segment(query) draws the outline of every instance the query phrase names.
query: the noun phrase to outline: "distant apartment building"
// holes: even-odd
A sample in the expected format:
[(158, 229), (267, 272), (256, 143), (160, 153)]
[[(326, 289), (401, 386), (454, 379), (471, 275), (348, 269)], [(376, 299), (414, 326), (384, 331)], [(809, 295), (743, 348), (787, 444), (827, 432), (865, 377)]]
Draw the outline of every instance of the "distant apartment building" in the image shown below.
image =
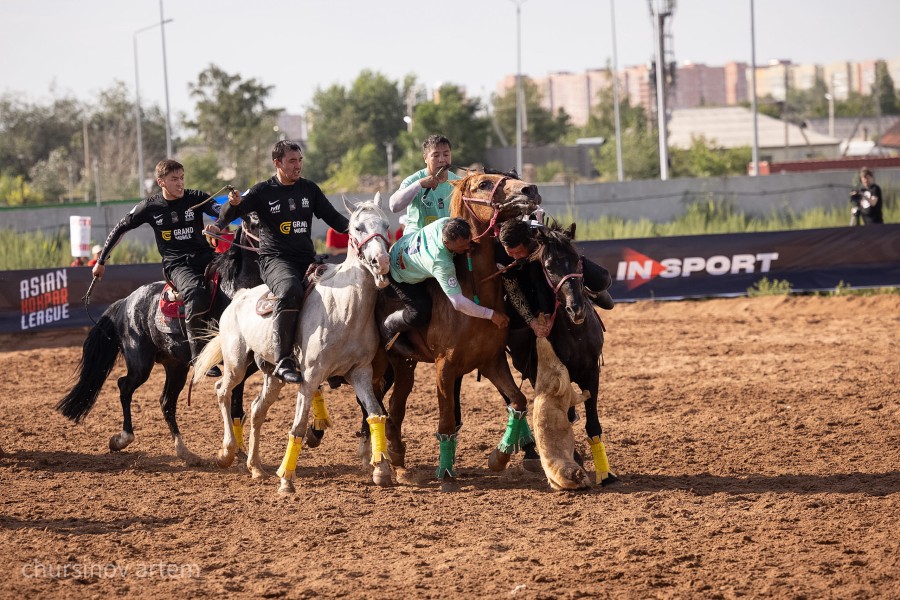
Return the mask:
[(705, 106), (722, 106), (726, 104), (726, 80), (724, 67), (711, 67), (704, 64), (685, 62), (676, 69), (676, 84), (671, 108), (675, 109)]
[[(854, 62), (841, 61), (825, 65), (807, 64), (794, 64), (789, 60), (779, 59), (755, 67), (757, 98), (771, 97), (777, 102), (784, 101), (788, 90), (811, 90), (818, 80), (822, 80), (837, 100), (846, 100), (850, 93), (870, 94), (875, 82), (877, 60)], [(677, 67), (674, 89), (670, 90), (667, 100), (669, 109), (686, 109), (707, 106), (733, 106), (748, 102), (751, 96), (753, 69), (746, 63), (732, 62), (717, 66), (686, 62)], [(531, 78), (542, 94), (543, 106), (554, 113), (561, 108), (569, 115), (574, 125), (581, 126), (587, 123), (591, 108), (597, 104), (599, 92), (612, 85), (612, 79), (607, 69), (589, 69), (582, 73), (554, 72), (545, 77)], [(642, 106), (649, 113), (655, 112), (656, 90), (650, 80), (650, 64), (625, 67), (618, 72), (620, 96), (628, 99), (633, 106)], [(896, 87), (900, 85), (900, 57), (884, 61)], [(497, 93), (503, 93), (515, 85), (515, 76), (507, 76), (497, 86)]]

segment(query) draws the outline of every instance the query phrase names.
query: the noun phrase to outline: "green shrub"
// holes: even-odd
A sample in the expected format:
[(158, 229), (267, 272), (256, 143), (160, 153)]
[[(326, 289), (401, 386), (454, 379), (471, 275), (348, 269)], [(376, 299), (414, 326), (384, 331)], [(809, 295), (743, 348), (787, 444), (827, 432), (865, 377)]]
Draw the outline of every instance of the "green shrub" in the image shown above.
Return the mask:
[(752, 287), (748, 288), (747, 292), (749, 297), (789, 295), (793, 292), (789, 281), (782, 280), (775, 280), (769, 281), (768, 278), (763, 278), (755, 283)]

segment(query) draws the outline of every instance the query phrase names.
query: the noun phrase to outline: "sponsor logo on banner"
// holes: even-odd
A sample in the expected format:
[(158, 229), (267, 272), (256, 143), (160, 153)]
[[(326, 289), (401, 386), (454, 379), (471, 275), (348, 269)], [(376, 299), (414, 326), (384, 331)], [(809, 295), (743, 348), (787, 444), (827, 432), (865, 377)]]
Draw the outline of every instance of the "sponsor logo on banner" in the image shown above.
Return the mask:
[(681, 258), (667, 258), (656, 260), (632, 249), (626, 247), (623, 252), (623, 260), (619, 261), (615, 279), (626, 282), (627, 290), (632, 290), (658, 277), (665, 278), (689, 277), (695, 274), (703, 274), (711, 276), (745, 273), (766, 273), (770, 271), (773, 262), (778, 260), (779, 254), (775, 252), (748, 254), (701, 256), (693, 256)]
[(28, 330), (69, 318), (69, 293), (67, 279), (67, 273), (65, 269), (59, 269), (44, 274), (23, 279), (19, 281), (21, 316), (21, 330)]

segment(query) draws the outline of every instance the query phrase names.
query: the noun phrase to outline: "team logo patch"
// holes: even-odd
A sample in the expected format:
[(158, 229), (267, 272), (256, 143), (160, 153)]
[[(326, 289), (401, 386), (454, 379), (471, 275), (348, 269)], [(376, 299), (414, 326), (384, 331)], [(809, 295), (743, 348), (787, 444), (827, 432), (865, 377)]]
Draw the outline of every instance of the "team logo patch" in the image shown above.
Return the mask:
[(172, 238), (172, 231), (170, 230), (160, 231), (163, 240), (170, 241)]
[(454, 288), (458, 287), (458, 282), (456, 278), (454, 277), (450, 277), (447, 282), (449, 288)]
[(184, 213), (184, 217), (186, 221), (189, 221), (194, 219), (195, 215), (193, 209), (189, 209)]
[(285, 221), (287, 222), (283, 222), (279, 225), (279, 229), (282, 234), (290, 234), (292, 225), (291, 221)]

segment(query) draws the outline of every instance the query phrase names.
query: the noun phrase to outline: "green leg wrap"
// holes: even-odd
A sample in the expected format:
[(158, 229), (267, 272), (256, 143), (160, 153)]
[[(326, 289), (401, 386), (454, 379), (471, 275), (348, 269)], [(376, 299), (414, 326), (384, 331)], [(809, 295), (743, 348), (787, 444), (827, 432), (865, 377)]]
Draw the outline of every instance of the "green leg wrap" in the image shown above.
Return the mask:
[(435, 435), (439, 442), (440, 453), (439, 466), (436, 471), (435, 477), (440, 480), (445, 476), (456, 477), (455, 467), (455, 461), (458, 438), (456, 433), (448, 435), (439, 433)]
[(509, 405), (507, 409), (509, 416), (506, 430), (502, 440), (498, 446), (498, 450), (506, 454), (512, 454), (518, 452), (522, 446), (534, 440), (525, 418), (526, 411), (517, 411)]

